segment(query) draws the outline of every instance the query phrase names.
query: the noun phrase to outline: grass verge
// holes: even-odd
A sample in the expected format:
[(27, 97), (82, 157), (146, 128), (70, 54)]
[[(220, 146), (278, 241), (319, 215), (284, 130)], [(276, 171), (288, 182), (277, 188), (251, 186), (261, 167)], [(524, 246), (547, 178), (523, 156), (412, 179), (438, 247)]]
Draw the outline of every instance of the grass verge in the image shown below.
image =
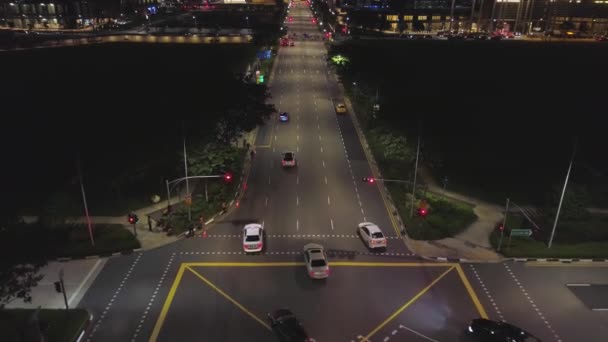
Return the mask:
[[(70, 309), (66, 314), (66, 310), (60, 309), (41, 309), (38, 315), (39, 325), (41, 329), (41, 333), (46, 337), (45, 341), (50, 342), (69, 342), (76, 341), (79, 335), (86, 325), (89, 315), (85, 309)], [(29, 320), (37, 310), (35, 309), (4, 309), (0, 311), (0, 341), (25, 341), (29, 338), (35, 338), (36, 329), (34, 323)]]

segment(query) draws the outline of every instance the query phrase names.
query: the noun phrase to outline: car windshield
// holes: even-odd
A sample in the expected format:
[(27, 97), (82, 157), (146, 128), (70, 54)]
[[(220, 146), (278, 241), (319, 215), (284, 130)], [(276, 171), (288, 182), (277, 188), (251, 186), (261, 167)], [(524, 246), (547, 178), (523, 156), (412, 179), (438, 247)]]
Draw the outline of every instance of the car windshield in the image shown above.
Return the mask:
[(382, 238), (384, 237), (382, 233), (380, 232), (374, 232), (376, 233), (372, 233), (372, 238)]
[(293, 154), (291, 153), (286, 153), (284, 157), (284, 160), (289, 161), (293, 160)]
[(258, 235), (247, 235), (245, 241), (249, 242), (253, 242), (258, 241), (260, 240)]
[(326, 264), (325, 260), (321, 259), (316, 259), (318, 260), (312, 260), (311, 265), (313, 267), (321, 267), (326, 266)]

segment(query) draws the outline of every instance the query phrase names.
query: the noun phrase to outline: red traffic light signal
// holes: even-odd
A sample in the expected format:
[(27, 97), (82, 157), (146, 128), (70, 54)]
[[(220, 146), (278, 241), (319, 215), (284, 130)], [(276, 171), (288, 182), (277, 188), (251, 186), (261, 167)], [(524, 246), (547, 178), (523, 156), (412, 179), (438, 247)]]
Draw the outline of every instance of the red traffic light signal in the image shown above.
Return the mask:
[(223, 177), (224, 181), (228, 183), (229, 182), (231, 182), (233, 177), (231, 173), (228, 172), (223, 175)]
[(370, 183), (374, 183), (375, 181), (376, 180), (372, 177), (366, 177), (362, 178), (363, 182)]
[(128, 221), (130, 224), (134, 224), (138, 222), (138, 218), (136, 214), (130, 213), (128, 215)]
[(425, 208), (418, 208), (417, 212), (418, 216), (422, 217), (426, 217), (428, 213), (427, 209)]
[(505, 231), (504, 230), (504, 226), (502, 223), (498, 225), (498, 230), (501, 232)]

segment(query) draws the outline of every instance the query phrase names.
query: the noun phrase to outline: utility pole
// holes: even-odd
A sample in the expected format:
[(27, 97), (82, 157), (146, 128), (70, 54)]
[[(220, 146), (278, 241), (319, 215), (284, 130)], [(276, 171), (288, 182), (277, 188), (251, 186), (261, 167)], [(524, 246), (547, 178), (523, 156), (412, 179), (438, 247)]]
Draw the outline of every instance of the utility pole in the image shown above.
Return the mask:
[(451, 5), (450, 15), (450, 19), (449, 30), (451, 34), (452, 32), (454, 20), (454, 14), (455, 4), (455, 0), (452, 0)]
[(572, 167), (576, 152), (577, 146), (577, 139), (575, 139), (574, 148), (568, 169), (563, 188), (561, 194), (554, 222), (552, 230), (548, 244), (548, 248), (551, 248), (559, 217), (564, 197)]
[(412, 195), (412, 201), (411, 206), (410, 217), (413, 217), (413, 211), (415, 203), (415, 194), (416, 188), (417, 172), (418, 164), (420, 148), (420, 131), (418, 135), (417, 149), (415, 165), (414, 177)]
[(508, 213), (510, 200), (511, 199), (507, 198), (506, 203), (506, 207), (504, 216), (503, 220), (502, 229), (501, 228), (499, 243), (497, 249), (498, 253), (501, 249), (502, 241), (503, 241), (504, 231), (506, 228), (506, 221)]
[[(182, 120), (182, 128), (183, 140), (184, 160), (184, 165), (186, 181), (186, 192), (187, 196), (191, 196), (189, 189), (188, 169), (187, 164), (186, 140), (185, 134), (184, 123)], [(190, 222), (191, 220), (191, 205), (188, 205), (188, 218)]]
[(95, 246), (93, 232), (92, 224), (89, 213), (88, 208), (86, 197), (86, 195), (83, 183), (81, 167), (80, 163), (80, 159), (78, 156), (77, 160), (77, 164), (78, 174), (80, 185), (83, 202), (84, 209), (90, 238), (91, 244), (93, 247)]

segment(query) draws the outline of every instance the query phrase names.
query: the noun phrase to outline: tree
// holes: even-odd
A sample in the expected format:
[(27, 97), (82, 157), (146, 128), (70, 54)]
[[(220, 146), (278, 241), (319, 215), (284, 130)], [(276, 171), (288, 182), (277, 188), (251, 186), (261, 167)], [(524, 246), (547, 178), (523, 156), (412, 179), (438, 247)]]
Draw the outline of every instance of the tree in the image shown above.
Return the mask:
[(244, 132), (250, 131), (267, 120), (275, 110), (274, 105), (265, 103), (270, 96), (266, 85), (247, 84), (239, 81), (234, 84), (235, 89), (233, 96), (227, 107), (219, 117), (215, 129), (215, 137), (223, 144), (230, 144)]
[(414, 159), (412, 152), (408, 149), (407, 140), (404, 136), (397, 135), (384, 128), (375, 128), (371, 135), (377, 137), (376, 141), (382, 151), (382, 155), (385, 160), (405, 162), (410, 162)]
[(0, 308), (17, 299), (21, 299), (25, 302), (31, 302), (31, 288), (36, 286), (43, 276), (38, 274), (40, 268), (46, 264), (41, 251), (36, 249), (34, 243), (28, 249), (29, 237), (36, 233), (36, 229), (28, 229), (27, 225), (21, 220), (14, 217), (5, 217), (0, 218)]

